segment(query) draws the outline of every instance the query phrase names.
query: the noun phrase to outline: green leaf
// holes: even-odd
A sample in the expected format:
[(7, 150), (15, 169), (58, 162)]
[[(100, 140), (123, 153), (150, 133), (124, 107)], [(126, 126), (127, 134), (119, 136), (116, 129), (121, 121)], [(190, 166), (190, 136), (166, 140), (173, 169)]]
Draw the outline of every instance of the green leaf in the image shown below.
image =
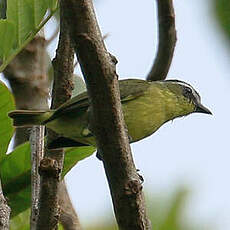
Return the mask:
[(59, 223), (58, 226), (58, 230), (64, 230), (63, 226)]
[(25, 1), (23, 0), (8, 0), (7, 3), (7, 20), (11, 22), (15, 25), (16, 33), (16, 42), (15, 47), (17, 47), (21, 45), (24, 39), (25, 39), (32, 27), (32, 23), (31, 20), (27, 20), (29, 19), (29, 8)]
[(40, 24), (43, 19), (48, 8), (47, 1), (45, 0), (24, 0), (29, 7), (29, 8), (31, 12), (30, 17), (32, 21), (33, 29), (34, 29)]
[(50, 8), (52, 10), (56, 9), (58, 4), (58, 0), (47, 0), (48, 8)]
[(228, 0), (214, 0), (214, 6), (215, 12), (217, 16), (217, 19), (220, 25), (224, 31), (225, 33), (228, 37), (230, 39), (230, 6), (230, 1)]
[(172, 201), (171, 206), (168, 210), (168, 212), (164, 218), (159, 228), (159, 230), (169, 230), (167, 229), (176, 230), (181, 229), (181, 225), (179, 221), (180, 218), (179, 218), (182, 212), (186, 198), (187, 192), (185, 189), (181, 189), (181, 187), (176, 193), (174, 196)]
[[(12, 210), (12, 217), (16, 215), (30, 207), (30, 198), (31, 200), (30, 193), (31, 193), (30, 188), (31, 181), (30, 174), (31, 167), (30, 160), (30, 146), (28, 142), (19, 146), (12, 152), (4, 157), (0, 162), (0, 172), (2, 181), (2, 185), (5, 196), (8, 198), (9, 204)], [(85, 147), (70, 148), (66, 150), (64, 165), (63, 174), (63, 178), (65, 174), (66, 175), (77, 162), (91, 155), (95, 151), (95, 147), (89, 146), (83, 146)]]
[[(46, 23), (54, 14), (58, 8), (57, 3), (59, 1), (52, 1), (52, 5), (50, 1), (51, 0), (7, 0), (7, 17), (6, 22), (14, 24), (14, 38), (12, 38), (14, 42), (11, 46), (13, 48), (10, 53), (4, 57), (3, 63), (0, 67), (0, 72), (2, 72), (6, 67), (21, 50), (29, 43)], [(46, 17), (44, 17), (47, 10), (50, 5), (57, 8), (53, 8)], [(1, 47), (5, 47), (5, 43), (2, 43)]]
[(14, 24), (6, 20), (2, 20), (4, 19), (0, 20), (0, 58), (4, 61), (9, 54), (13, 47), (13, 46), (15, 39), (15, 31)]
[(27, 209), (27, 210), (21, 213), (13, 218), (11, 218), (10, 223), (10, 229), (13, 230), (29, 230), (30, 228), (30, 209)]
[(17, 147), (14, 151), (7, 155), (1, 160), (0, 165), (0, 172), (2, 183), (3, 190), (6, 197), (11, 208), (11, 218), (23, 211), (30, 207), (31, 201), (31, 189), (30, 185), (31, 183), (30, 170), (31, 166), (30, 159), (30, 146), (28, 142), (24, 144)]
[(82, 160), (90, 156), (95, 152), (96, 148), (92, 146), (84, 146), (80, 147), (70, 148), (66, 149), (65, 154), (64, 164), (63, 171), (63, 176), (67, 174), (67, 172), (68, 172), (75, 166), (77, 162)]
[(16, 47), (20, 46), (23, 42), (36, 27), (40, 24), (45, 14), (47, 9), (47, 5), (45, 1), (43, 0), (8, 0), (7, 3), (7, 20), (8, 20), (14, 24), (16, 29)]
[(7, 150), (8, 146), (13, 134), (14, 129), (13, 128), (12, 121), (8, 116), (8, 112), (14, 109), (14, 100), (12, 95), (6, 86), (0, 81), (0, 126), (1, 127), (0, 130), (0, 159), (2, 159)]
[(79, 95), (81, 93), (86, 91), (86, 85), (82, 78), (79, 76), (75, 74), (74, 75), (74, 90), (72, 92), (72, 97)]

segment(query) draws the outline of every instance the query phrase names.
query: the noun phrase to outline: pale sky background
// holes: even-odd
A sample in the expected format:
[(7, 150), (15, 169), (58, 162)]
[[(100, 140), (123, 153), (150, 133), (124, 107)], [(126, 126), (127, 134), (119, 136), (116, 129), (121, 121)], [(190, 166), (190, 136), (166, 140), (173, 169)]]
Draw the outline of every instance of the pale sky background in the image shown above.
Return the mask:
[[(212, 14), (211, 0), (174, 0), (176, 19), (177, 36), (178, 40), (172, 65), (168, 76), (188, 82), (200, 92), (203, 104), (210, 108), (214, 115), (194, 114), (182, 119), (177, 119), (164, 125), (158, 132), (142, 141), (131, 145), (137, 168), (141, 170), (141, 175), (145, 178), (144, 189), (155, 197), (159, 194), (171, 194), (180, 184), (189, 187), (190, 192), (184, 214), (188, 219), (198, 223), (200, 222), (214, 224), (214, 229), (223, 230), (230, 229), (230, 184), (229, 180), (230, 170), (229, 163), (230, 159), (229, 152), (229, 115), (230, 111), (229, 102), (230, 95), (229, 60), (229, 51), (221, 34)], [(120, 78), (145, 78), (150, 69), (156, 49), (156, 21), (154, 0), (148, 0), (142, 1), (138, 0), (98, 0), (96, 6), (97, 15), (103, 34), (107, 33), (111, 34), (106, 40), (106, 44), (109, 51), (116, 56), (119, 61), (117, 69)], [(83, 225), (90, 222), (97, 221), (99, 217), (110, 218), (111, 206), (111, 200), (102, 164), (96, 157), (92, 156), (78, 164), (68, 175), (66, 179), (73, 202)]]

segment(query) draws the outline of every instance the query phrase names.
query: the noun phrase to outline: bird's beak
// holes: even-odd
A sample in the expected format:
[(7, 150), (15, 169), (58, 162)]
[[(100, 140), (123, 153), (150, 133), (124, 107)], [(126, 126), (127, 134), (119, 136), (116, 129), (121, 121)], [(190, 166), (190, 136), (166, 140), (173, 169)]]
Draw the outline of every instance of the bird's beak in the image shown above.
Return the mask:
[(204, 113), (212, 115), (212, 112), (207, 108), (200, 103), (196, 105), (196, 109), (195, 112), (202, 113)]

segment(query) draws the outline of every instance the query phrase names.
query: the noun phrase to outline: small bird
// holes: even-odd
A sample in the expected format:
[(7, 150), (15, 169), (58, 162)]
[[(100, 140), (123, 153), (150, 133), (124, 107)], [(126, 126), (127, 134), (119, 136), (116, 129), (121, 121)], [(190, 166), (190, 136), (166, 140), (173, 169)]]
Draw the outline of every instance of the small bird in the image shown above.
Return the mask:
[[(135, 142), (151, 135), (167, 121), (193, 113), (197, 112), (209, 114), (212, 114), (210, 110), (203, 106), (199, 95), (192, 86), (182, 81), (176, 80), (152, 81), (154, 82), (136, 79), (119, 80), (120, 96), (125, 121), (128, 131), (130, 142)], [(89, 128), (89, 105), (90, 107), (87, 91), (74, 97), (55, 110), (38, 111), (26, 110), (16, 110), (9, 113), (9, 115), (14, 121), (14, 126), (21, 126), (44, 125), (51, 129), (61, 136), (48, 145), (49, 148), (57, 148), (90, 145), (96, 146), (95, 138)]]

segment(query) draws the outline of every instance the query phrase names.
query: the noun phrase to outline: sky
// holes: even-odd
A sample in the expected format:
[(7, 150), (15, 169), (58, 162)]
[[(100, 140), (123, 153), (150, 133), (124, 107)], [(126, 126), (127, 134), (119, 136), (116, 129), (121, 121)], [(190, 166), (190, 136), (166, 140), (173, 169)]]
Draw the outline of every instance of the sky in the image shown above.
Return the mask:
[[(176, 17), (177, 41), (174, 57), (168, 76), (169, 79), (178, 79), (188, 82), (200, 93), (203, 104), (213, 112), (213, 116), (201, 114), (195, 114), (169, 122), (163, 126), (152, 136), (131, 145), (136, 165), (145, 180), (143, 189), (155, 197), (161, 194), (172, 194), (178, 186), (186, 186), (190, 191), (183, 216), (194, 222), (212, 223), (216, 229), (221, 230), (230, 229), (230, 220), (229, 216), (230, 210), (230, 185), (228, 179), (230, 174), (229, 159), (229, 126), (228, 118), (230, 110), (229, 104), (230, 92), (229, 65), (229, 51), (226, 45), (226, 41), (214, 19), (210, 0), (174, 0), (174, 4)], [(120, 79), (129, 78), (145, 78), (149, 71), (153, 62), (156, 51), (157, 39), (156, 8), (153, 0), (123, 0), (98, 0), (95, 6), (98, 20), (103, 34), (110, 34), (105, 42), (108, 49), (118, 60), (117, 71)], [(71, 171), (66, 178), (67, 185), (74, 205), (83, 225), (90, 222), (97, 221), (102, 217), (109, 219), (112, 208), (110, 195), (102, 163), (93, 156), (77, 164)], [(53, 45), (48, 49), (53, 50)]]

